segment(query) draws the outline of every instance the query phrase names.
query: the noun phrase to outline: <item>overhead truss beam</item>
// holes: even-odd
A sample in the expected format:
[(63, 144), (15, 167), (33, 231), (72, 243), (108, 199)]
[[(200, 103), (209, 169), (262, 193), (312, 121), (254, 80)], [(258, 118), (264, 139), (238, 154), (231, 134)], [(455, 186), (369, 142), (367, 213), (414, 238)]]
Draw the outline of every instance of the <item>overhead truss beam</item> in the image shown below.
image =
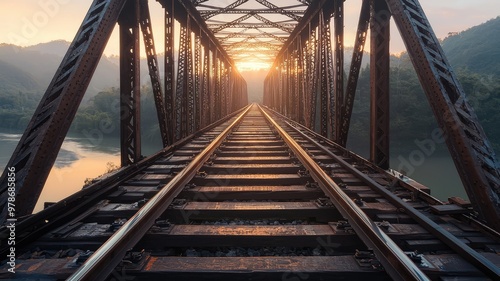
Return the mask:
[(301, 17), (287, 10), (281, 8), (273, 4), (266, 0), (255, 0), (259, 3), (273, 11), (280, 14), (285, 15), (297, 21), (300, 21)]
[(237, 0), (231, 4), (221, 9), (209, 11), (205, 11), (204, 13), (201, 13), (202, 17), (206, 20), (210, 18), (219, 14), (227, 13), (237, 7), (249, 1), (247, 0)]
[(208, 27), (215, 33), (228, 28), (245, 28), (249, 29), (272, 28), (276, 28), (289, 33), (292, 32), (292, 31), (295, 26), (294, 24), (280, 24), (272, 22), (269, 22), (265, 23), (234, 23), (228, 24), (230, 23), (224, 24), (208, 24)]
[[(277, 11), (270, 9), (233, 9), (222, 12), (222, 8), (221, 10), (206, 10), (200, 11), (200, 13), (204, 18), (208, 19), (218, 14), (247, 14), (251, 13), (258, 14), (275, 14), (278, 12)], [(286, 12), (296, 15), (299, 18), (298, 14), (302, 14), (306, 11), (304, 10), (286, 10)]]

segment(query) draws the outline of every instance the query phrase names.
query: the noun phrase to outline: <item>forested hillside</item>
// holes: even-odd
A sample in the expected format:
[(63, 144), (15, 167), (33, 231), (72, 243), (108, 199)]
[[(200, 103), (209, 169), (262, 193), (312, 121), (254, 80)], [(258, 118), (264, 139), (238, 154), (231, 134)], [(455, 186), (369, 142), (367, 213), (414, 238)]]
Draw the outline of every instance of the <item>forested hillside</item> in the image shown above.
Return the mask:
[(450, 62), (454, 67), (466, 69), (472, 72), (483, 74), (500, 76), (500, 16), (481, 25), (473, 27), (469, 29), (448, 37), (443, 41), (442, 45)]
[[(409, 64), (402, 62), (401, 66), (391, 66), (390, 95), (391, 111), (391, 146), (397, 153), (410, 145), (414, 145), (415, 141), (429, 139), (433, 130), (439, 127), (431, 110), (429, 104), (414, 70)], [(496, 151), (500, 152), (500, 109), (500, 77), (490, 75), (474, 73), (465, 69), (457, 68), (457, 75), (488, 137)], [(349, 139), (352, 148), (367, 144), (369, 137), (369, 107), (370, 101), (369, 68), (367, 67), (361, 73), (355, 100)]]

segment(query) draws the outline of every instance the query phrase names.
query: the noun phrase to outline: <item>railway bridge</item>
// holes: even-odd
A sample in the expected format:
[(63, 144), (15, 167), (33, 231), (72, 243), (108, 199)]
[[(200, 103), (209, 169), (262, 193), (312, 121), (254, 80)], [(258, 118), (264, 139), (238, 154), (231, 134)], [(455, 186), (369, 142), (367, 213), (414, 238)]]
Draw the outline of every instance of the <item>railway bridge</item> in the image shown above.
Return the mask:
[[(500, 280), (500, 173), (495, 154), (424, 13), (418, 0), (362, 0), (350, 69), (344, 69), (344, 0), (308, 0), (286, 1), (254, 0), (217, 1), (213, 0), (94, 0), (67, 52), (0, 179), (2, 210), (0, 277), (45, 280), (356, 280)], [(120, 34), (120, 121), (121, 168), (36, 214), (31, 214), (116, 23)], [(396, 24), (471, 202), (455, 198), (445, 203), (431, 196), (429, 188), (389, 169), (389, 79), (391, 20)], [(345, 148), (366, 43), (370, 49), (370, 157), (366, 160)], [(141, 151), (141, 105), (140, 40), (144, 43), (163, 149), (145, 158)], [(271, 66), (264, 82), (263, 105), (248, 103), (247, 84), (238, 71), (237, 64), (256, 59)], [(149, 8), (164, 10), (164, 67), (160, 70)]]

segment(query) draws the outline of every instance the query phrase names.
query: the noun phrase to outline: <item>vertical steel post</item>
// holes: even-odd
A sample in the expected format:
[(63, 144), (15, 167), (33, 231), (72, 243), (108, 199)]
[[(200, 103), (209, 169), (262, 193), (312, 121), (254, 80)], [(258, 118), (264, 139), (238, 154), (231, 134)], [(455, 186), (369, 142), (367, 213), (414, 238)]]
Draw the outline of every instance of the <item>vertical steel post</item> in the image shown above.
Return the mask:
[(333, 128), (333, 140), (338, 143), (339, 141), (342, 118), (342, 113), (344, 106), (344, 30), (344, 0), (336, 0), (334, 6), (334, 35), (335, 53), (334, 58), (335, 60), (333, 88), (334, 86), (334, 100), (330, 107), (332, 111), (331, 113), (333, 118), (332, 122)]
[(221, 63), (220, 59), (218, 55), (218, 51), (216, 49), (215, 53), (215, 57), (214, 61), (215, 65), (215, 78), (214, 76), (215, 82), (215, 102), (214, 106), (215, 110), (215, 117), (214, 121), (220, 119), (221, 117), (221, 96), (220, 98), (221, 92)]
[(320, 52), (319, 43), (320, 41), (317, 37), (318, 33), (317, 32), (321, 27), (317, 27), (312, 29), (310, 40), (312, 41), (310, 47), (310, 59), (311, 57), (310, 65), (311, 93), (310, 97), (311, 107), (310, 120), (310, 124), (309, 128), (315, 131), (319, 130), (318, 129), (317, 122), (317, 115), (319, 87), (320, 67)]
[(186, 94), (188, 86), (187, 84), (188, 78), (187, 79), (188, 73), (188, 38), (189, 30), (187, 26), (187, 18), (185, 23), (181, 24), (179, 47), (177, 79), (176, 88), (174, 112), (175, 126), (175, 141), (179, 140), (186, 136), (187, 132), (187, 119), (186, 115), (187, 107), (187, 94)]
[(210, 50), (206, 44), (204, 47), (204, 52), (203, 57), (204, 55), (203, 66), (203, 80), (202, 101), (203, 101), (202, 105), (203, 109), (202, 122), (202, 128), (209, 124), (210, 120), (211, 120), (210, 116), (211, 112), (210, 95), (210, 72), (211, 68), (210, 59)]
[(407, 48), (409, 54), (438, 123), (443, 131), (449, 151), (466, 190), (467, 194), (480, 218), (487, 222), (489, 226), (500, 232), (500, 176), (499, 165), (494, 152), (478, 120), (441, 47), (430, 25), (422, 8), (417, 0), (386, 0)]
[(329, 101), (330, 97), (328, 89), (328, 79), (327, 74), (328, 70), (327, 61), (328, 63), (327, 52), (327, 40), (331, 39), (326, 37), (328, 37), (327, 24), (329, 25), (329, 19), (325, 20), (326, 15), (324, 13), (323, 9), (319, 14), (318, 39), (318, 56), (319, 60), (318, 67), (319, 68), (317, 73), (318, 77), (318, 87), (320, 99), (319, 103), (320, 111), (320, 125), (319, 123), (320, 130), (320, 134), (325, 137), (328, 137), (328, 129), (330, 113), (332, 114), (334, 113), (329, 111)]
[(210, 80), (209, 90), (210, 98), (210, 123), (212, 123), (216, 120), (216, 110), (217, 112), (216, 103), (216, 88), (217, 82), (216, 84), (217, 74), (216, 76), (217, 68), (216, 64), (217, 62), (217, 55), (215, 50), (209, 46), (210, 52), (211, 53), (210, 60), (210, 76), (209, 74)]
[(201, 128), (201, 121), (203, 108), (202, 91), (203, 86), (202, 73), (203, 68), (202, 63), (202, 53), (201, 34), (197, 34), (195, 37), (195, 43), (194, 76), (194, 83), (195, 115), (194, 121), (195, 121), (194, 129), (197, 131)]
[(347, 82), (346, 92), (344, 100), (344, 104), (342, 112), (341, 123), (341, 127), (339, 130), (339, 136), (336, 141), (342, 146), (345, 147), (347, 143), (350, 122), (352, 113), (359, 75), (360, 72), (368, 30), (370, 19), (370, 4), (371, 0), (363, 0), (360, 15), (351, 64), (349, 75)]
[(186, 102), (185, 107), (185, 118), (182, 120), (187, 124), (183, 124), (184, 131), (183, 134), (183, 138), (195, 132), (195, 94), (194, 81), (193, 52), (191, 19), (188, 15), (187, 19), (186, 28), (187, 32), (186, 37), (186, 54), (185, 85), (184, 94)]
[(148, 2), (147, 0), (140, 0), (140, 24), (147, 56), (148, 68), (151, 81), (157, 114), (158, 121), (163, 147), (165, 147), (169, 144), (168, 127), (170, 127), (169, 120), (167, 117), (165, 107), (163, 94), (161, 85), (158, 62), (152, 28)]
[(229, 69), (227, 63), (223, 60), (221, 63), (221, 107), (222, 105), (221, 112), (221, 118), (227, 115), (227, 104), (228, 96), (227, 98), (228, 92), (228, 83)]
[(389, 51), (390, 27), (390, 14), (387, 5), (384, 1), (378, 1), (372, 0), (371, 21), (370, 27), (371, 29), (371, 69), (370, 73), (371, 77), (371, 99), (370, 106), (371, 110), (370, 131), (370, 160), (381, 168), (385, 169), (389, 168), (389, 94), (389, 69), (390, 55)]
[(306, 72), (305, 65), (305, 54), (302, 41), (300, 37), (297, 39), (298, 51), (297, 56), (298, 64), (297, 68), (298, 74), (298, 78), (297, 76), (298, 82), (298, 122), (303, 125), (307, 124), (304, 116), (306, 111), (305, 106), (307, 104), (305, 100), (306, 86), (306, 79), (305, 70)]
[(164, 80), (165, 88), (164, 86), (165, 107), (167, 123), (167, 133), (169, 140), (169, 144), (173, 143), (175, 138), (174, 135), (175, 122), (174, 115), (175, 93), (175, 78), (174, 49), (174, 4), (173, 0), (164, 0), (165, 18), (165, 32), (164, 43), (165, 52), (164, 63), (165, 67), (164, 76)]
[(140, 65), (139, 42), (139, 22), (140, 18), (138, 2), (129, 0), (123, 10), (118, 21), (120, 28), (120, 101), (121, 155), (121, 165), (126, 166), (135, 163), (141, 159), (140, 109)]

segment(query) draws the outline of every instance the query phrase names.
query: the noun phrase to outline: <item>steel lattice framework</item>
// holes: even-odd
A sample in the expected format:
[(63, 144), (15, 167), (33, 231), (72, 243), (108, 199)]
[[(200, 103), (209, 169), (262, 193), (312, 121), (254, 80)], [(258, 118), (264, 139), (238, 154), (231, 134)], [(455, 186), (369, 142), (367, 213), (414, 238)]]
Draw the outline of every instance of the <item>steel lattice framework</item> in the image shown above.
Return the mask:
[(208, 0), (206, 1), (193, 1), (202, 16), (206, 21), (208, 26), (222, 43), (237, 65), (241, 63), (255, 62), (270, 66), (274, 58), (286, 39), (296, 26), (301, 19), (310, 1), (298, 1), (236, 0), (225, 6), (220, 6), (221, 1), (215, 0)]
[[(94, 0), (77, 34), (38, 107), (7, 166), (16, 168), (16, 216), (31, 214), (114, 27), (118, 23), (120, 30), (120, 81), (121, 166), (133, 165), (142, 159), (140, 124), (140, 37), (142, 32), (163, 146), (170, 146), (247, 104), (247, 87), (235, 65), (251, 61), (267, 64), (271, 69), (265, 81), (264, 104), (342, 145), (346, 145), (354, 99), (365, 43), (370, 29), (371, 122), (370, 137), (370, 161), (383, 168), (389, 168), (389, 57), (390, 20), (394, 18), (438, 123), (445, 133), (446, 141), (468, 195), (480, 217), (496, 230), (500, 230), (500, 175), (495, 155), (478, 120), (453, 72), (418, 0), (362, 0), (352, 63), (344, 86), (344, 0), (307, 0), (285, 1), (251, 0), (235, 0), (224, 6), (218, 0), (157, 0), (164, 9), (165, 69), (161, 78), (147, 0)], [(6, 169), (0, 179), (0, 200), (7, 203), (9, 182)], [(2, 220), (7, 219), (7, 207), (5, 203), (1, 215)], [(174, 46), (174, 38), (180, 38), (178, 47)]]
[[(140, 124), (140, 36), (142, 32), (162, 140), (164, 146), (172, 145), (183, 138), (243, 107), (247, 102), (246, 83), (237, 71), (233, 61), (205, 23), (203, 18), (190, 1), (159, 0), (165, 11), (165, 57), (164, 86), (162, 90), (160, 73), (147, 0), (94, 0), (77, 34), (46, 92), (7, 166), (15, 168), (17, 177), (16, 188), (16, 217), (31, 214), (90, 81), (114, 27), (118, 23), (120, 31), (120, 88), (121, 166), (132, 165), (142, 159)], [(7, 202), (8, 192), (7, 172), (0, 178), (1, 202)], [(174, 36), (180, 36), (178, 61), (175, 65)], [(7, 216), (7, 203), (0, 213), (3, 221)], [(180, 23), (180, 35), (175, 35), (174, 22)]]
[[(343, 79), (343, 4), (344, 0), (319, 1), (300, 1), (310, 6), (279, 52), (265, 82), (264, 104), (272, 108), (344, 146), (346, 145), (357, 82), (359, 76), (364, 47), (370, 29), (370, 68), (371, 89), (370, 160), (384, 169), (389, 168), (389, 55), (390, 21), (392, 17), (399, 30), (439, 125), (444, 132), (447, 144), (470, 200), (481, 218), (496, 229), (500, 230), (500, 175), (495, 155), (480, 124), (446, 58), (418, 0), (363, 0), (352, 60), (345, 89)], [(334, 29), (332, 38), (329, 19), (332, 18)], [(335, 45), (333, 51), (330, 42)]]

